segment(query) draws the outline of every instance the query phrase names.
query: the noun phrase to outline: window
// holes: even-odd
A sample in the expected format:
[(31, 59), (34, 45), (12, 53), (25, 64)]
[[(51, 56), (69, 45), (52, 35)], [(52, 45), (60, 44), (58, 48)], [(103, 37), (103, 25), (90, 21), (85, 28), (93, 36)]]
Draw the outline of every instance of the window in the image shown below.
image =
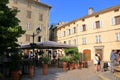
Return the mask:
[(120, 32), (116, 33), (116, 40), (119, 41), (120, 41)]
[(69, 34), (70, 36), (70, 32), (71, 32), (69, 28)]
[(86, 25), (84, 23), (83, 27), (83, 31), (86, 31)]
[(74, 45), (76, 45), (76, 39), (74, 39), (73, 43), (74, 41)]
[(71, 44), (71, 40), (68, 40), (68, 44), (70, 45)]
[(76, 33), (76, 27), (72, 28), (74, 29), (74, 33)]
[(30, 29), (30, 23), (27, 23), (26, 25), (27, 29)]
[(43, 21), (43, 14), (39, 14), (39, 20), (42, 21)]
[(30, 43), (30, 35), (28, 34), (26, 34), (26, 41), (29, 41)]
[(31, 11), (27, 11), (27, 18), (31, 18), (31, 14), (32, 12)]
[(101, 43), (101, 37), (102, 36), (98, 35), (96, 37), (96, 43)]
[(38, 38), (38, 42), (41, 42), (42, 41), (42, 37), (40, 35)]
[(64, 41), (64, 44), (66, 44), (66, 41)]
[(96, 21), (96, 28), (100, 28), (100, 21)]
[(86, 43), (86, 38), (82, 38), (82, 44), (85, 45)]
[(120, 16), (116, 16), (115, 19), (115, 23), (116, 25), (120, 24)]
[(98, 29), (102, 27), (102, 21), (97, 21), (93, 23), (93, 29)]
[(82, 31), (86, 31), (87, 29), (87, 25), (85, 24), (81, 26), (80, 25), (80, 29), (81, 33)]
[(69, 35), (69, 30), (66, 30), (66, 35)]

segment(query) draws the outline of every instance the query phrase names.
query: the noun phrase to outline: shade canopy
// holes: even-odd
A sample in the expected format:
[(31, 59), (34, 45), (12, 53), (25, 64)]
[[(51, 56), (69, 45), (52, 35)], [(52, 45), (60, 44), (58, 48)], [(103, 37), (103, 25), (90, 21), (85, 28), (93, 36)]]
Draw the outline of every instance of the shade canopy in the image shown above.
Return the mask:
[(21, 45), (21, 48), (24, 49), (30, 49), (34, 48), (43, 49), (54, 49), (67, 48), (74, 48), (78, 46), (69, 45), (65, 44), (52, 41), (45, 41), (43, 42), (38, 42), (34, 44), (26, 44), (28, 45), (24, 44), (26, 45)]

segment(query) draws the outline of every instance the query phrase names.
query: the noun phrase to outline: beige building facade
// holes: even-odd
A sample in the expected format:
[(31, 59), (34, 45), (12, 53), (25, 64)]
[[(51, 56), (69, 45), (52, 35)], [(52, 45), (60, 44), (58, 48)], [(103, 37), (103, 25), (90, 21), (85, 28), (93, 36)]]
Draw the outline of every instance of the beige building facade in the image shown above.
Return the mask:
[(88, 60), (93, 60), (95, 53), (99, 53), (104, 61), (108, 61), (110, 60), (109, 58), (111, 51), (115, 49), (120, 50), (120, 5), (119, 5), (97, 12), (95, 12), (94, 13), (93, 8), (89, 8), (88, 13), (88, 15), (78, 19), (70, 22), (64, 25), (57, 28), (57, 41), (62, 43), (76, 45), (78, 48), (80, 53), (81, 51), (84, 54), (88, 54)]
[[(23, 30), (26, 30), (26, 33), (19, 38), (18, 41), (19, 44), (23, 44), (32, 43), (33, 41), (33, 33), (35, 34), (34, 41), (35, 42), (47, 41), (49, 38), (49, 28), (48, 30), (49, 24), (49, 14), (51, 7), (52, 6), (49, 6), (40, 2), (37, 0), (9, 0), (9, 2), (8, 6), (11, 8), (18, 9), (19, 11), (16, 17), (21, 21), (20, 24), (21, 27), (22, 25)], [(38, 34), (36, 33), (36, 29), (38, 28), (40, 29), (40, 33)]]

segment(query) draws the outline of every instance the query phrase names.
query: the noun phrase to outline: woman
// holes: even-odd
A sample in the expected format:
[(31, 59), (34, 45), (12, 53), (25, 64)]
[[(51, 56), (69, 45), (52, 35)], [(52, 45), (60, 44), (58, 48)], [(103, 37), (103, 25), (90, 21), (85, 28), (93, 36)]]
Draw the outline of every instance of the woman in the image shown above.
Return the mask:
[(98, 63), (99, 59), (97, 54), (95, 54), (94, 58), (94, 62), (95, 68), (94, 66), (95, 72), (98, 72)]

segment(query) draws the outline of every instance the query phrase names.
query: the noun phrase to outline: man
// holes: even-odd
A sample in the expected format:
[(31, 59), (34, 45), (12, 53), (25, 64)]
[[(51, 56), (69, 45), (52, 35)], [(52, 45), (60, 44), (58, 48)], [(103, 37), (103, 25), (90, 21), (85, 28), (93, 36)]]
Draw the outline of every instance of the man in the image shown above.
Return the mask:
[(114, 72), (114, 68), (117, 61), (117, 54), (116, 56), (117, 50), (112, 50), (111, 54), (110, 55), (111, 67), (110, 65), (111, 69), (111, 72), (115, 73)]

